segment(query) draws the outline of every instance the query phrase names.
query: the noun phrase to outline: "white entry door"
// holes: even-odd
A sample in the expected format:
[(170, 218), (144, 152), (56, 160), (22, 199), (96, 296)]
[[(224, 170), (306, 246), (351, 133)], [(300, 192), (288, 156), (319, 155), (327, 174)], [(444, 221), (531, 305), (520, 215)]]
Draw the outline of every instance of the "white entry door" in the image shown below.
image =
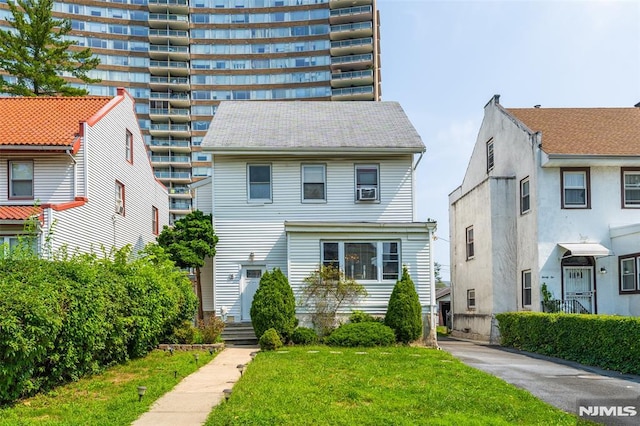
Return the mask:
[(262, 266), (246, 266), (242, 268), (241, 291), (241, 321), (251, 321), (250, 312), (253, 298), (258, 287), (262, 274), (266, 271), (266, 267)]
[(594, 298), (593, 281), (593, 267), (587, 266), (567, 266), (563, 268), (565, 296), (565, 300), (577, 300), (589, 313), (593, 313)]

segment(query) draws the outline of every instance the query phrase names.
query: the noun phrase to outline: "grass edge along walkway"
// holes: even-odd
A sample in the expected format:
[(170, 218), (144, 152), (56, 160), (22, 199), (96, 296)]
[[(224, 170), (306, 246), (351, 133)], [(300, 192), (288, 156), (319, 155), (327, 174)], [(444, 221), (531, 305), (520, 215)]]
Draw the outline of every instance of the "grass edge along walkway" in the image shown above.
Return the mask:
[(566, 425), (589, 424), (538, 399), (526, 391), (495, 377), (466, 365), (444, 351), (414, 347), (375, 348), (360, 349), (317, 347), (289, 347), (277, 352), (260, 352), (236, 385), (229, 400), (214, 408), (207, 421), (206, 426), (233, 425), (354, 425), (413, 425), (428, 424), (457, 425), (514, 425)]
[[(128, 425), (148, 410), (155, 401), (173, 388), (184, 378), (212, 360), (218, 354), (203, 350), (185, 351), (175, 351), (172, 356), (168, 351), (154, 350), (145, 357), (128, 361), (127, 363), (111, 367), (100, 374), (82, 378), (77, 381), (60, 386), (48, 392), (18, 401), (10, 407), (0, 407), (0, 426), (55, 425), (65, 426), (84, 425), (117, 426)], [(145, 395), (140, 399), (138, 395), (138, 386), (146, 386)]]

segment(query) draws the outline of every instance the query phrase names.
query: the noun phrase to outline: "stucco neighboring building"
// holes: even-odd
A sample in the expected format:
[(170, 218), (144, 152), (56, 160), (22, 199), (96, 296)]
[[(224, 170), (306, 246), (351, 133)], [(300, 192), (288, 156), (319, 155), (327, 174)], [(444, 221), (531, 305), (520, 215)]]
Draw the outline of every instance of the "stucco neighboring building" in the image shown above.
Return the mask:
[(199, 202), (201, 191), (211, 192), (206, 197), (211, 200), (215, 232), (219, 238), (208, 308), (218, 313), (226, 306), (228, 321), (249, 322), (251, 302), (262, 272), (278, 267), (286, 274), (295, 294), (299, 296), (304, 279), (321, 265), (336, 264), (350, 277), (365, 285), (369, 294), (355, 307), (347, 307), (346, 314), (353, 308), (384, 316), (389, 298), (403, 265), (407, 266), (418, 292), (424, 313), (434, 312), (435, 298), (433, 275), (432, 238), (436, 223), (416, 221), (415, 188), (415, 168), (425, 149), (424, 145), (399, 104), (394, 102), (222, 102), (203, 143), (203, 150), (212, 153), (214, 170), (211, 182), (196, 184), (196, 205), (205, 211), (209, 210)]
[[(483, 122), (462, 184), (450, 194), (450, 219), (453, 323), (454, 334), (488, 340), (498, 338), (494, 314), (507, 311), (543, 310), (640, 316), (640, 131), (640, 108), (535, 108), (506, 109), (501, 106), (497, 94), (486, 104)], [(543, 285), (550, 293), (550, 301), (543, 302), (541, 291)]]
[(136, 252), (147, 243), (154, 241), (162, 226), (168, 224), (169, 214), (167, 188), (155, 179), (135, 113), (133, 98), (123, 89), (119, 89), (116, 97), (22, 97), (0, 98), (0, 216), (0, 242), (13, 247), (24, 230), (25, 220), (36, 217), (39, 230), (38, 241), (34, 243), (44, 255), (65, 246), (69, 253), (93, 251), (97, 253), (130, 244)]

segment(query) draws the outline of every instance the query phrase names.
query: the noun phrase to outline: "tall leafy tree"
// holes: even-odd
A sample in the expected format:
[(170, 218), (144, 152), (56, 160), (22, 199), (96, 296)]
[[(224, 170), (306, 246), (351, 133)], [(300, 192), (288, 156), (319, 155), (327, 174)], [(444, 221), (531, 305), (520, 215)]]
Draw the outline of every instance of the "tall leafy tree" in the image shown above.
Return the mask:
[(100, 62), (99, 58), (93, 57), (90, 49), (76, 50), (70, 48), (78, 42), (63, 39), (71, 30), (71, 21), (53, 18), (52, 14), (53, 0), (16, 0), (7, 2), (12, 16), (4, 21), (13, 28), (6, 30), (0, 29), (0, 69), (17, 79), (16, 83), (0, 75), (0, 92), (21, 96), (82, 96), (88, 93), (85, 89), (72, 87), (61, 75), (65, 72), (87, 83), (93, 83), (101, 81), (89, 77), (88, 72), (96, 68)]
[(164, 248), (176, 265), (182, 268), (194, 268), (196, 277), (196, 290), (198, 301), (198, 319), (203, 321), (204, 317), (202, 296), (201, 273), (200, 268), (204, 266), (206, 257), (212, 257), (216, 254), (215, 246), (219, 240), (215, 234), (212, 222), (212, 216), (197, 210), (190, 213), (183, 218), (176, 221), (173, 227), (165, 226), (157, 239), (158, 244)]

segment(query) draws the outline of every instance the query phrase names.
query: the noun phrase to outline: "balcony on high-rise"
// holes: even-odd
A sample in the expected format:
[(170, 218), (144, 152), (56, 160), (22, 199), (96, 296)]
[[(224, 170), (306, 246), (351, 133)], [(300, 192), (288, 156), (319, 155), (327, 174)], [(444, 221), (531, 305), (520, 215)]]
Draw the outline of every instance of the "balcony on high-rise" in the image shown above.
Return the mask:
[(189, 12), (189, 5), (187, 0), (147, 0), (148, 8), (150, 12), (158, 12), (181, 13), (185, 14)]
[(181, 45), (185, 46), (189, 44), (189, 35), (188, 31), (184, 30), (177, 30), (155, 29), (150, 29), (148, 35), (150, 43), (157, 44), (164, 44)]
[(373, 34), (373, 25), (371, 21), (366, 22), (361, 22), (345, 24), (335, 25), (330, 25), (330, 38), (332, 41), (337, 40), (342, 40), (352, 38), (358, 38), (371, 37)]
[(152, 136), (161, 137), (173, 136), (174, 137), (188, 137), (191, 135), (190, 128), (189, 124), (185, 124), (167, 123), (164, 122), (160, 123), (152, 122), (149, 128), (149, 131)]
[(151, 59), (160, 59), (158, 60), (166, 59), (182, 61), (186, 61), (190, 59), (189, 46), (159, 45), (149, 45), (149, 55)]
[(372, 5), (374, 0), (329, 0), (329, 5), (331, 9), (346, 8), (346, 7), (355, 6)]
[(330, 24), (334, 25), (339, 24), (350, 23), (364, 21), (371, 21), (373, 18), (373, 9), (371, 5), (367, 5), (363, 6), (349, 7), (346, 8), (334, 9), (330, 11)]
[(190, 87), (190, 82), (188, 77), (170, 76), (150, 76), (150, 86), (152, 90), (161, 91), (188, 91)]
[(167, 28), (174, 30), (189, 30), (189, 22), (188, 15), (181, 15), (166, 13), (150, 13), (148, 20), (150, 28), (166, 29)]
[(343, 70), (363, 70), (369, 68), (373, 66), (373, 55), (369, 53), (370, 54), (339, 56), (331, 58), (331, 67), (332, 71)]
[(345, 40), (333, 41), (331, 43), (330, 52), (332, 56), (349, 55), (358, 54), (369, 53), (373, 51), (373, 38), (367, 37), (368, 38), (349, 39)]
[(149, 70), (152, 75), (167, 75), (169, 74), (175, 76), (188, 76), (190, 72), (188, 62), (182, 61), (174, 61), (150, 60)]
[(370, 70), (355, 71), (332, 73), (331, 78), (332, 76), (331, 83), (332, 88), (338, 88), (354, 86), (372, 85), (374, 81), (373, 70), (369, 69)]
[(366, 101), (374, 99), (374, 90), (372, 86), (359, 86), (357, 87), (350, 87), (334, 89), (332, 91), (332, 101)]
[(148, 144), (149, 150), (155, 153), (158, 152), (162, 153), (171, 151), (174, 152), (187, 153), (191, 152), (190, 139), (184, 139), (158, 138), (152, 137)]

